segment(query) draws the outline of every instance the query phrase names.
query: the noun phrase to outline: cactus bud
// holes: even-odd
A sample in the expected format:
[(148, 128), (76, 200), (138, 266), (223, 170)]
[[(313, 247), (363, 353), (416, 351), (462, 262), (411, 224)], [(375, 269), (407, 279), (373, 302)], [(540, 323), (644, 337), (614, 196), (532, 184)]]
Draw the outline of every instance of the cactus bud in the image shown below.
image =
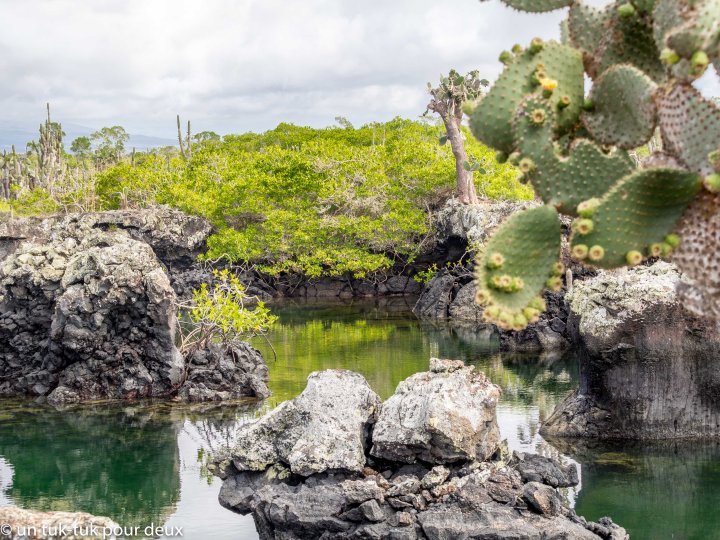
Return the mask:
[(673, 249), (671, 245), (666, 242), (663, 242), (660, 244), (661, 248), (661, 256), (663, 257), (667, 257), (672, 253)]
[(540, 311), (534, 308), (530, 307), (526, 307), (521, 311), (529, 323), (534, 323), (538, 321), (540, 317)]
[(593, 216), (595, 209), (600, 203), (600, 199), (596, 198), (593, 198), (582, 202), (578, 205), (577, 210), (578, 214), (583, 218), (589, 219)]
[(474, 299), (476, 304), (481, 306), (487, 304), (489, 300), (489, 296), (486, 291), (482, 289), (478, 289), (476, 292), (475, 297)]
[(720, 172), (720, 150), (716, 150), (711, 152), (708, 154), (708, 159), (713, 167), (717, 172)]
[(546, 117), (546, 112), (542, 109), (536, 109), (531, 112), (530, 118), (533, 124), (537, 125), (541, 125), (545, 123)]
[(511, 50), (513, 53), (517, 55), (522, 54), (522, 53), (524, 50), (524, 48), (519, 44), (514, 44)]
[(707, 190), (713, 193), (720, 193), (720, 174), (715, 173), (708, 176), (704, 179), (704, 185)]
[(691, 64), (693, 69), (693, 73), (698, 76), (703, 74), (708, 66), (710, 62), (709, 58), (706, 52), (702, 50), (697, 50), (692, 56), (691, 60)]
[(553, 265), (552, 274), (554, 276), (562, 276), (565, 270), (565, 265), (561, 262), (557, 262)]
[(511, 288), (513, 282), (511, 277), (506, 274), (502, 274), (504, 275), (498, 276), (497, 285), (498, 283), (498, 288), (502, 290), (507, 290)]
[(671, 233), (672, 234), (668, 234), (665, 238), (665, 242), (670, 245), (673, 249), (675, 249), (679, 246), (681, 241), (679, 236), (677, 234)]
[(535, 309), (539, 312), (544, 312), (546, 309), (546, 305), (544, 299), (540, 296), (536, 296), (529, 302), (528, 307), (534, 309)]
[(586, 111), (590, 112), (594, 110), (595, 109), (595, 105), (594, 101), (588, 98), (584, 100), (583, 105), (583, 109)]
[(626, 261), (628, 265), (632, 266), (636, 266), (642, 262), (643, 258), (642, 253), (636, 250), (630, 250), (626, 255)]
[(573, 222), (573, 230), (579, 234), (584, 236), (592, 232), (594, 227), (593, 221), (591, 219), (583, 218), (577, 220)]
[(544, 47), (544, 43), (542, 39), (537, 37), (532, 39), (529, 49), (532, 54), (536, 54), (540, 52), (543, 48)]
[(627, 3), (621, 5), (618, 9), (618, 14), (623, 18), (629, 18), (637, 14), (637, 10), (635, 8), (631, 3), (627, 2)]
[(529, 158), (525, 158), (521, 159), (518, 165), (519, 168), (522, 172), (528, 174), (526, 173), (532, 172), (535, 168), (535, 164), (533, 160)]
[(578, 244), (573, 247), (571, 253), (573, 258), (580, 260), (584, 260), (588, 255), (589, 250), (587, 245), (582, 244)]
[(518, 152), (513, 152), (509, 155), (508, 159), (509, 163), (516, 166), (518, 165), (521, 158), (521, 154)]
[(506, 311), (501, 311), (497, 318), (496, 317), (498, 327), (504, 330), (510, 330), (514, 321), (513, 315)]
[(558, 108), (563, 109), (569, 106), (571, 102), (571, 98), (567, 95), (563, 95), (558, 102)]
[(559, 292), (562, 288), (562, 280), (559, 276), (555, 276), (548, 279), (546, 283), (546, 287), (553, 292)]
[(525, 285), (523, 279), (519, 277), (514, 277), (512, 283), (511, 288), (513, 292), (519, 291), (523, 289)]
[(661, 53), (660, 56), (661, 61), (667, 65), (671, 66), (675, 64), (680, 61), (680, 56), (672, 49), (668, 48), (664, 48)]
[(588, 258), (592, 261), (596, 262), (602, 260), (605, 254), (604, 248), (599, 245), (594, 245), (589, 249), (588, 254)]
[(489, 305), (485, 310), (483, 314), (486, 318), (490, 320), (496, 320), (500, 313), (500, 309), (498, 306), (494, 305)]
[(499, 56), (499, 61), (505, 65), (509, 65), (513, 60), (513, 55), (508, 51), (502, 51), (500, 55)]
[(525, 329), (528, 325), (528, 321), (526, 317), (522, 314), (517, 314), (513, 319), (512, 329), (516, 331), (520, 331)]
[(662, 244), (660, 243), (655, 243), (651, 245), (650, 244), (649, 251), (648, 249), (650, 255), (654, 257), (659, 257), (661, 256), (663, 251)]
[(504, 255), (496, 252), (491, 254), (488, 258), (486, 266), (490, 269), (497, 269), (502, 267), (505, 261)]

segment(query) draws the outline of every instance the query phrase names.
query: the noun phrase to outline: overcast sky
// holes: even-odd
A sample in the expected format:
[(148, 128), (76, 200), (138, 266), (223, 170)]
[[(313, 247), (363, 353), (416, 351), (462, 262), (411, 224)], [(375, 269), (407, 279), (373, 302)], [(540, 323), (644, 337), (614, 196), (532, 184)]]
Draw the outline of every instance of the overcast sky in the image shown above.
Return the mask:
[(476, 68), (491, 81), (499, 74), (498, 54), (516, 42), (525, 44), (533, 37), (556, 38), (563, 11), (542, 15), (518, 14), (495, 0), (483, 3), (471, 0), (0, 0), (3, 23), (0, 35), (0, 120), (21, 125), (35, 125), (42, 119), (44, 103), (50, 100), (56, 120), (94, 127), (121, 124), (130, 132), (173, 137), (175, 113), (193, 121), (194, 131), (213, 130), (222, 133), (266, 130), (283, 121), (320, 127), (333, 124), (335, 116), (343, 115), (355, 124), (401, 116), (415, 117), (423, 112), (427, 100), (424, 86), (452, 67), (465, 71)]

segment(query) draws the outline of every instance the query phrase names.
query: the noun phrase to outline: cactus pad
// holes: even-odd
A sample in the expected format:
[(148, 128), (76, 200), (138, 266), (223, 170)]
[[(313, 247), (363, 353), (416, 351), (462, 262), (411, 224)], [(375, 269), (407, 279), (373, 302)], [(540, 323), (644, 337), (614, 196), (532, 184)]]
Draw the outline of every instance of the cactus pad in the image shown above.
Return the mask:
[(682, 7), (685, 20), (684, 24), (677, 25), (667, 32), (665, 39), (665, 45), (675, 51), (684, 58), (691, 58), (697, 51), (701, 50), (717, 58), (717, 48), (720, 41), (720, 26), (718, 22), (720, 18), (720, 2), (716, 0), (695, 0), (691, 2), (687, 0), (677, 0)]
[[(614, 150), (604, 154), (591, 140), (577, 139), (570, 145), (567, 157), (560, 155), (556, 150), (551, 137), (554, 126), (554, 112), (550, 104), (540, 96), (531, 96), (522, 104), (514, 121), (514, 130), (521, 156), (531, 159), (535, 165), (534, 170), (526, 174), (544, 202), (569, 215), (575, 215), (578, 204), (585, 200), (601, 196), (620, 179), (633, 171), (634, 164), (625, 151)], [(534, 123), (532, 117), (539, 110), (544, 112), (546, 119), (540, 126)]]
[(501, 0), (507, 5), (521, 11), (530, 12), (547, 12), (569, 6), (572, 4), (573, 0)]
[[(542, 290), (552, 275), (560, 254), (561, 236), (561, 226), (558, 213), (547, 205), (518, 212), (513, 215), (500, 226), (485, 247), (484, 253), (477, 259), (475, 272), (477, 289), (485, 294), (489, 306), (494, 306), (514, 316), (520, 314)], [(506, 278), (513, 280), (521, 280), (522, 287), (509, 293), (497, 286), (497, 281)], [(502, 266), (495, 265), (492, 259), (502, 260)]]
[(681, 218), (676, 229), (680, 243), (672, 258), (697, 287), (689, 287), (680, 291), (685, 305), (698, 314), (709, 312), (720, 319), (720, 195), (703, 191), (699, 197), (689, 206)]
[(517, 107), (526, 96), (537, 91), (542, 91), (537, 77), (539, 71), (543, 72), (546, 78), (557, 82), (557, 86), (548, 100), (556, 106), (563, 97), (568, 96), (570, 103), (557, 115), (557, 125), (558, 135), (567, 132), (577, 123), (584, 97), (583, 76), (583, 66), (580, 52), (570, 47), (553, 42), (546, 42), (539, 52), (533, 53), (532, 48), (528, 48), (514, 58), (500, 76), (496, 83), (475, 109), (471, 118), (470, 125), (474, 135), (481, 141), (497, 150), (510, 154), (516, 149), (511, 124)]
[(657, 111), (652, 98), (657, 86), (652, 80), (634, 66), (626, 65), (617, 65), (606, 70), (595, 82), (590, 97), (594, 104), (594, 111), (583, 114), (583, 122), (594, 139), (601, 144), (616, 145), (622, 148), (631, 149), (645, 144), (653, 135), (657, 120)]
[(600, 10), (584, 5), (581, 0), (577, 0), (570, 9), (569, 24), (570, 34), (573, 44), (584, 51), (585, 65), (587, 72), (593, 79), (599, 76), (607, 69), (616, 64), (632, 64), (656, 81), (663, 81), (666, 77), (666, 70), (659, 58), (659, 52), (654, 38), (653, 29), (647, 18), (637, 14), (630, 17), (622, 17), (618, 9), (627, 2), (621, 0), (611, 3)]
[(591, 233), (583, 235), (574, 232), (571, 245), (600, 246), (604, 251), (603, 258), (589, 261), (596, 266), (604, 268), (612, 268), (626, 265), (628, 252), (637, 251), (648, 255), (652, 244), (662, 244), (665, 238), (673, 228), (683, 212), (700, 190), (701, 180), (699, 175), (673, 169), (645, 169), (623, 178), (602, 198), (592, 215), (593, 226)]
[(720, 139), (720, 108), (714, 103), (704, 99), (696, 89), (689, 85), (677, 84), (668, 91), (661, 94), (658, 99), (658, 107), (661, 130), (667, 151), (677, 156), (690, 170), (706, 175), (712, 174), (714, 169), (708, 156), (712, 152), (717, 150)]

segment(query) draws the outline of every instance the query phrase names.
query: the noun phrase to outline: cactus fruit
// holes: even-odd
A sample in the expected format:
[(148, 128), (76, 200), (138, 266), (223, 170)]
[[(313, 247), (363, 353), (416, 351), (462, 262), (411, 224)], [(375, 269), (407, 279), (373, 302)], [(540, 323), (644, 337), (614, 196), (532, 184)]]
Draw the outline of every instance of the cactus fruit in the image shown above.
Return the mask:
[[(502, 0), (519, 10), (537, 12), (569, 7), (568, 19), (561, 27), (562, 44), (534, 39), (527, 48), (515, 47), (500, 78), (474, 110), (470, 124), (474, 135), (519, 167), (547, 207), (544, 215), (539, 208), (510, 218), (489, 241), (485, 256), (477, 265), (478, 284), (488, 296), (485, 318), (507, 328), (519, 328), (523, 322), (532, 323), (546, 307), (538, 294), (544, 286), (557, 291), (562, 285), (562, 266), (557, 261), (557, 211), (577, 218), (573, 221), (570, 248), (573, 259), (601, 268), (640, 264), (646, 256), (671, 257), (698, 284), (687, 299), (720, 320), (720, 105), (703, 97), (691, 84), (711, 66), (720, 73), (720, 0), (612, 0), (599, 10), (580, 0)], [(659, 132), (663, 147), (638, 164), (627, 153), (649, 142)], [(494, 252), (502, 255), (502, 268), (495, 268), (489, 258)], [(584, 75), (594, 82), (587, 97), (584, 91)], [(542, 244), (550, 247), (544, 256), (537, 252)]]
[[(560, 254), (560, 223), (557, 212), (549, 207), (539, 207), (516, 213), (497, 230), (484, 253), (479, 257), (475, 267), (476, 277), (476, 290), (484, 292), (488, 299), (485, 314), (486, 318), (492, 321), (498, 321), (500, 314), (506, 313), (513, 317), (523, 313), (523, 309), (530, 307), (537, 309), (534, 299), (552, 276)], [(497, 268), (490, 260), (497, 260), (499, 255), (505, 260), (501, 268)], [(498, 307), (499, 311), (489, 310), (489, 307)]]

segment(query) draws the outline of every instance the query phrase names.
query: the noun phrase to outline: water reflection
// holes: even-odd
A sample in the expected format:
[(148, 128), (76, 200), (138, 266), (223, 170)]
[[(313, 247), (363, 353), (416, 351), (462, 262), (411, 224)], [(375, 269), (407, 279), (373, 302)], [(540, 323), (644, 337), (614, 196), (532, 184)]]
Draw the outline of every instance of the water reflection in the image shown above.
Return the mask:
[(58, 410), (29, 403), (0, 402), (0, 504), (13, 503), (36, 509), (81, 510), (109, 516), (125, 526), (166, 525), (184, 527), (184, 539), (257, 539), (252, 518), (236, 516), (216, 503), (220, 482), (208, 475), (204, 466), (208, 455), (233, 441), (240, 426), (273, 405), (299, 394), (310, 372), (330, 368), (346, 368), (361, 372), (384, 399), (391, 395), (400, 381), (416, 372), (426, 370), (430, 356), (463, 359), (483, 371), (504, 390), (497, 414), (502, 434), (513, 449), (536, 452), (556, 458), (569, 456), (581, 463), (581, 490), (565, 490), (566, 501), (577, 502), (578, 512), (594, 519), (607, 514), (631, 530), (633, 539), (711, 539), (720, 525), (720, 448), (717, 443), (701, 445), (676, 445), (643, 450), (626, 446), (582, 448), (557, 440), (551, 446), (538, 433), (539, 424), (576, 385), (577, 373), (573, 357), (499, 354), (493, 337), (470, 327), (420, 324), (407, 312), (408, 306), (401, 298), (387, 304), (365, 303), (343, 306), (291, 304), (274, 308), (281, 320), (270, 337), (277, 353), (277, 359), (262, 340), (254, 344), (269, 358), (273, 396), (266, 404), (241, 403), (187, 407), (175, 404), (97, 405)]
[(576, 503), (578, 513), (590, 519), (596, 519), (604, 515), (609, 515), (628, 530), (633, 540), (676, 539), (681, 540), (720, 540), (720, 441), (639, 443), (635, 442), (597, 443), (567, 440), (552, 440), (554, 445), (581, 464), (582, 484)]

